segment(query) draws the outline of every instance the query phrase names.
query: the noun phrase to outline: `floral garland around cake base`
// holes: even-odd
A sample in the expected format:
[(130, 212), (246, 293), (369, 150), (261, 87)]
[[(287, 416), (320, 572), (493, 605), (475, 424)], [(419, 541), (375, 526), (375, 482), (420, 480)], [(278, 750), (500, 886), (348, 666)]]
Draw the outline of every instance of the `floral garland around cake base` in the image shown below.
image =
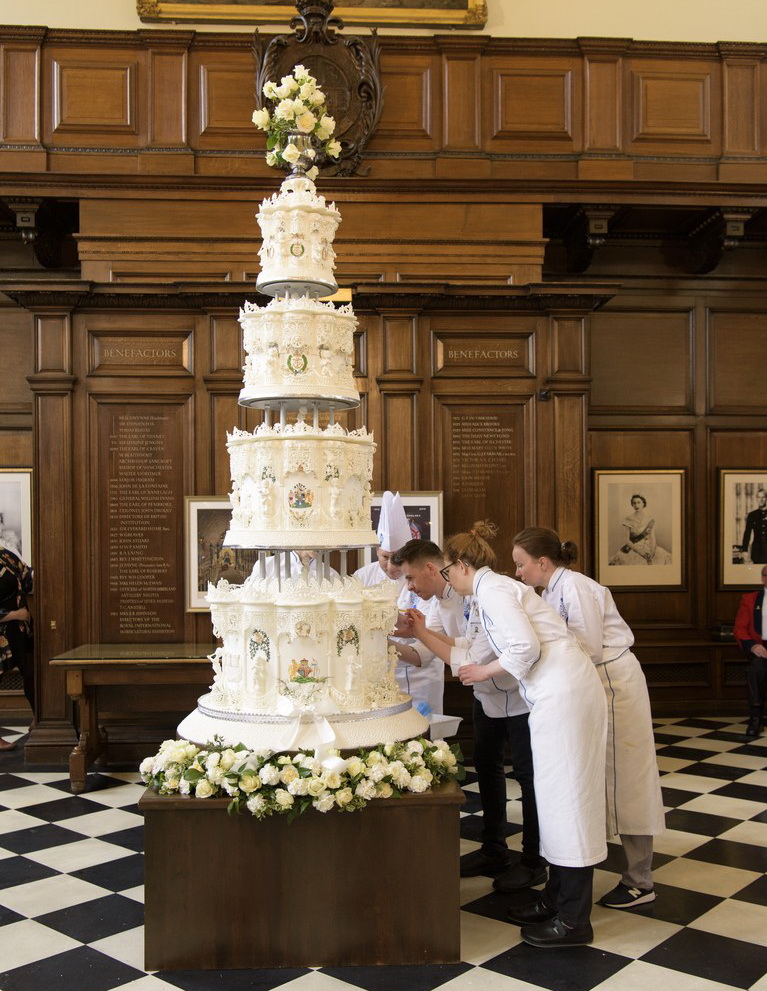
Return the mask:
[(243, 743), (229, 748), (217, 737), (203, 748), (184, 740), (168, 740), (163, 742), (157, 754), (144, 760), (140, 766), (142, 781), (162, 794), (183, 794), (201, 799), (229, 797), (228, 812), (248, 810), (259, 820), (276, 814), (287, 816), (289, 822), (311, 808), (324, 813), (334, 809), (349, 812), (364, 808), (373, 799), (399, 797), (408, 792), (422, 793), (450, 778), (461, 781), (466, 777), (460, 745), (420, 738), (402, 742), (381, 744), (371, 749), (361, 749), (353, 756), (344, 759), (337, 750), (323, 756), (304, 750), (292, 755), (270, 751), (251, 751)]

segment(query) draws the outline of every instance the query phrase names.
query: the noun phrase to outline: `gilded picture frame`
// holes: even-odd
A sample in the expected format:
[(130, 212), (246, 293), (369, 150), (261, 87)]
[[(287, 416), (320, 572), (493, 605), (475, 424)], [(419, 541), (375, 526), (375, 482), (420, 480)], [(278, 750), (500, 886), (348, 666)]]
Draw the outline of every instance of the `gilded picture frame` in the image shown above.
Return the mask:
[(652, 590), (682, 588), (684, 579), (684, 469), (661, 469), (657, 470), (594, 470), (595, 549), (596, 580), (608, 587)]
[[(442, 29), (448, 28), (481, 29), (487, 22), (487, 0), (361, 0), (355, 4), (335, 6), (333, 16), (339, 17), (348, 25), (362, 25), (380, 27), (412, 27)], [(203, 3), (196, 0), (176, 0), (170, 3), (163, 0), (137, 0), (137, 13), (143, 22), (165, 21), (228, 24), (288, 24), (296, 14), (296, 7), (290, 4), (265, 0), (212, 0)]]
[(767, 562), (767, 541), (763, 538), (767, 531), (767, 470), (720, 470), (719, 477), (720, 581), (722, 587), (756, 587), (761, 584), (761, 569)]

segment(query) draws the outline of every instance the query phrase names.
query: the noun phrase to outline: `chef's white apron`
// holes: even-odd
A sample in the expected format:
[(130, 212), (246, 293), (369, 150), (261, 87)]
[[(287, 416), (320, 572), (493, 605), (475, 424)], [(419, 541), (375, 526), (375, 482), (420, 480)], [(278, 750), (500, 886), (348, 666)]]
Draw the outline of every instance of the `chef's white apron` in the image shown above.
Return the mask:
[(662, 798), (656, 756), (649, 696), (645, 679), (639, 662), (631, 650), (626, 650), (619, 658), (595, 666), (606, 694), (608, 723), (606, 759), (607, 825), (608, 834), (655, 835), (662, 833), (665, 827)]
[(541, 840), (540, 855), (552, 864), (569, 867), (591, 866), (605, 860), (607, 853), (605, 827), (605, 758), (607, 723), (605, 693), (592, 661), (574, 640), (563, 640), (541, 643), (541, 656), (521, 682), (523, 695), (531, 709), (529, 723), (534, 769), (534, 782)]

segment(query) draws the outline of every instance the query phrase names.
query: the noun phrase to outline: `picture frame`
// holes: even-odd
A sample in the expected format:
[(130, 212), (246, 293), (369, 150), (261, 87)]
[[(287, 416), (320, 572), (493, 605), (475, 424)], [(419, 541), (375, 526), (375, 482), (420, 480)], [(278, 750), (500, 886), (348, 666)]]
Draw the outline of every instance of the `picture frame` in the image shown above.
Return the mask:
[[(379, 27), (400, 27), (481, 29), (487, 22), (487, 0), (360, 0), (334, 7), (333, 16), (341, 18), (345, 25), (365, 25)], [(210, 0), (206, 3), (198, 0), (137, 0), (136, 7), (139, 18), (145, 22), (167, 21), (227, 24), (289, 24), (296, 15), (295, 5), (267, 0)]]
[(233, 584), (242, 584), (251, 572), (258, 558), (258, 550), (224, 547), (224, 537), (230, 521), (232, 508), (229, 497), (201, 496), (186, 496), (185, 501), (185, 566), (186, 612), (209, 612), (210, 608), (205, 598), (209, 581), (214, 584), (221, 578), (226, 578)]
[(0, 543), (18, 556), (29, 566), (33, 566), (32, 527), (32, 468), (2, 467), (0, 471)]
[(670, 589), (683, 587), (684, 535), (684, 469), (637, 469), (633, 470), (594, 470), (595, 557), (597, 581), (610, 587), (641, 589)]
[[(767, 537), (767, 470), (756, 471), (722, 469), (719, 475), (720, 587), (745, 587), (758, 586), (761, 582), (761, 569), (767, 561), (767, 539), (762, 539), (762, 530)], [(761, 513), (761, 503), (765, 506), (764, 522), (758, 526)]]
[[(405, 512), (411, 527), (413, 539), (431, 540), (441, 547), (443, 536), (443, 491), (399, 491)], [(383, 496), (383, 492), (374, 492), (371, 499), (371, 520), (373, 529), (377, 531)], [(371, 551), (371, 561), (377, 561), (375, 546)]]

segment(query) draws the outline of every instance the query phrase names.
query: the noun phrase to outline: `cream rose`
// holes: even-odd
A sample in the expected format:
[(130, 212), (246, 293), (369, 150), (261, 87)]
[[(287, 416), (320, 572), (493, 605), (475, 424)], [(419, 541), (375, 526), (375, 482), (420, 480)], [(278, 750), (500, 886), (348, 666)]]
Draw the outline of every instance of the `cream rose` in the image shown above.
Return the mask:
[(258, 128), (262, 130), (267, 130), (271, 122), (271, 118), (268, 110), (264, 108), (253, 112), (252, 123)]
[(246, 795), (257, 790), (261, 787), (261, 778), (253, 771), (246, 771), (240, 776), (239, 783), (239, 787)]
[(202, 778), (197, 783), (195, 789), (195, 798), (205, 799), (211, 797), (215, 790), (212, 784), (206, 778)]
[(352, 800), (353, 796), (352, 792), (350, 788), (344, 788), (338, 790), (335, 794), (335, 802), (340, 808), (346, 805)]
[(316, 117), (309, 111), (307, 110), (296, 117), (296, 127), (303, 133), (308, 134), (312, 132), (316, 124)]
[(294, 797), (286, 789), (279, 788), (274, 791), (274, 799), (276, 804), (281, 808), (288, 808), (294, 804)]
[(280, 773), (279, 777), (281, 782), (285, 784), (289, 784), (299, 778), (299, 770), (292, 764), (284, 767)]

